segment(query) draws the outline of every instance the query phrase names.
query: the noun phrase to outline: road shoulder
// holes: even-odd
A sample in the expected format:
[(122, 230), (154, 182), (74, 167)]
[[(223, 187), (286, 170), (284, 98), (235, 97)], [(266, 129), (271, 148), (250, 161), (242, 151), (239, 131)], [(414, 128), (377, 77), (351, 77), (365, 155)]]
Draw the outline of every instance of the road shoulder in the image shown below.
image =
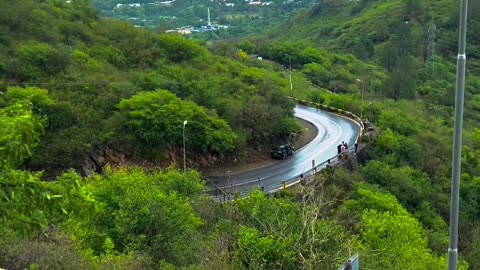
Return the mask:
[[(212, 168), (205, 168), (200, 170), (203, 176), (213, 176), (226, 175), (230, 173), (232, 174), (248, 170), (267, 166), (274, 163), (279, 162), (279, 160), (274, 159), (270, 157), (270, 149), (267, 149), (263, 151), (254, 151), (252, 150), (246, 153), (247, 161), (245, 162), (240, 161), (227, 163), (218, 165)], [(295, 149), (295, 150), (299, 150), (313, 140), (316, 136), (319, 130), (313, 125), (307, 121), (297, 118), (296, 120), (301, 128), (302, 132), (295, 140), (293, 144)]]

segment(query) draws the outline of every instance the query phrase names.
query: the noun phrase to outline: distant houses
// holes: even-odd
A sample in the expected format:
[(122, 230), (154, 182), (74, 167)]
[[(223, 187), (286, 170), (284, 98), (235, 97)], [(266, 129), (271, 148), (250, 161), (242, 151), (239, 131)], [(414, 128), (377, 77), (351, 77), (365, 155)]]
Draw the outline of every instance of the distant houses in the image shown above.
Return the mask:
[[(300, 0), (282, 0), (283, 2), (266, 1), (258, 0), (243, 0), (244, 4), (240, 4), (231, 0), (220, 0), (217, 4), (231, 8), (234, 10), (241, 9), (246, 7), (250, 10), (257, 10), (259, 7), (272, 8), (267, 6), (279, 4), (290, 4)], [(211, 24), (209, 10), (207, 10), (208, 20), (208, 24), (200, 27), (183, 26), (165, 31), (169, 33), (173, 32), (185, 35), (201, 32), (214, 31), (229, 28), (228, 25)], [(114, 9), (130, 9), (143, 8), (148, 9), (148, 7), (156, 6), (169, 7), (175, 4), (175, 0), (162, 1), (150, 0), (152, 2), (142, 3), (119, 3), (115, 4)], [(150, 26), (154, 23), (154, 20), (150, 20), (146, 23), (145, 18), (142, 22), (139, 18), (133, 17), (128, 17), (129, 21), (133, 22), (135, 27), (139, 27), (146, 24)], [(157, 16), (157, 19), (162, 20), (175, 20), (176, 16)], [(65, 0), (66, 2), (70, 2), (72, 0)], [(357, 0), (349, 0), (352, 1), (359, 1)], [(216, 0), (209, 0), (214, 1)]]
[(248, 5), (251, 6), (268, 6), (274, 3), (273, 1), (266, 2), (256, 1), (249, 1)]
[(176, 0), (172, 0), (168, 1), (162, 1), (150, 2), (146, 4), (137, 3), (123, 4), (119, 3), (115, 5), (117, 9), (125, 7), (137, 8), (141, 7), (145, 5), (156, 6), (171, 6), (175, 1)]
[[(145, 6), (162, 6), (169, 7), (173, 5), (173, 3), (177, 0), (171, 0), (167, 1), (158, 1), (150, 2), (145, 4), (141, 3), (128, 3), (130, 4), (118, 3), (116, 4), (115, 9), (126, 8), (124, 7), (135, 8), (139, 8)], [(265, 2), (252, 0), (244, 0), (246, 1), (248, 6), (268, 6), (274, 4), (274, 2), (272, 1)], [(223, 0), (223, 4), (227, 7), (235, 7), (236, 3), (232, 2), (225, 2), (225, 0)], [(285, 0), (287, 1), (283, 1), (283, 4), (291, 3), (295, 1), (296, 0)], [(71, 1), (72, 0), (66, 0), (67, 3)], [(351, 1), (359, 1), (357, 0), (348, 0)]]
[(166, 1), (156, 2), (148, 3), (147, 5), (163, 6), (171, 6), (175, 1), (176, 0), (172, 0), (170, 1)]
[(116, 8), (121, 8), (125, 6), (139, 8), (137, 7), (141, 7), (141, 4), (139, 3), (137, 3), (123, 4), (120, 3), (116, 5)]
[[(177, 0), (170, 0), (168, 1), (160, 1), (150, 2), (145, 4), (139, 3), (132, 3), (126, 4), (120, 3), (116, 4), (116, 9), (127, 7), (134, 8), (139, 8), (143, 6), (164, 6), (168, 7), (173, 5), (173, 3)], [(273, 1), (264, 2), (260, 1), (249, 0), (245, 0), (245, 2), (249, 2), (246, 4), (249, 6), (268, 6), (274, 3)], [(235, 3), (231, 2), (223, 2), (223, 4), (227, 7), (235, 7)], [(283, 4), (292, 2), (295, 0), (288, 0), (283, 2)], [(352, 1), (358, 1), (356, 0), (349, 0)], [(69, 2), (69, 0), (66, 1)]]

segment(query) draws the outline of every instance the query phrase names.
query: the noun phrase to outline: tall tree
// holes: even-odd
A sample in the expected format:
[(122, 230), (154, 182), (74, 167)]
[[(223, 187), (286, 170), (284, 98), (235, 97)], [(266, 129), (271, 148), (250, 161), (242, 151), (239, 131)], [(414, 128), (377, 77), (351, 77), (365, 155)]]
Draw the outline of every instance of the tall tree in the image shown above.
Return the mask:
[(392, 72), (398, 61), (399, 56), (398, 55), (397, 47), (393, 44), (391, 42), (387, 42), (377, 47), (376, 52), (378, 58), (381, 64), (386, 68), (388, 72)]

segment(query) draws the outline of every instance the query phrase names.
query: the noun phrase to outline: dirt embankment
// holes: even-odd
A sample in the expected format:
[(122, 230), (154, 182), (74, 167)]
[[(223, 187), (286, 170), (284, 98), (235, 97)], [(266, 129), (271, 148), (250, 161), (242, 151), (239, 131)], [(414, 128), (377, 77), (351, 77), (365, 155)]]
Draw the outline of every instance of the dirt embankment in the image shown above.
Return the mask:
[[(84, 176), (88, 176), (102, 172), (105, 166), (117, 167), (134, 166), (139, 166), (147, 170), (152, 169), (165, 168), (175, 163), (178, 169), (183, 167), (183, 154), (180, 148), (165, 152), (160, 161), (135, 160), (132, 155), (126, 154), (128, 151), (122, 151), (114, 147), (110, 147), (106, 146), (96, 150), (81, 162), (81, 172)], [(265, 149), (262, 151), (256, 151), (252, 149), (245, 149), (240, 158), (232, 158), (214, 155), (208, 153), (202, 154), (187, 152), (186, 167), (199, 170), (204, 176), (221, 175), (225, 175), (229, 172), (234, 172), (251, 169), (268, 165), (277, 161), (270, 157), (270, 149)], [(294, 147), (297, 151), (311, 141), (316, 135), (318, 131), (315, 126), (308, 122), (297, 118), (297, 122), (301, 128), (302, 132), (294, 139)]]

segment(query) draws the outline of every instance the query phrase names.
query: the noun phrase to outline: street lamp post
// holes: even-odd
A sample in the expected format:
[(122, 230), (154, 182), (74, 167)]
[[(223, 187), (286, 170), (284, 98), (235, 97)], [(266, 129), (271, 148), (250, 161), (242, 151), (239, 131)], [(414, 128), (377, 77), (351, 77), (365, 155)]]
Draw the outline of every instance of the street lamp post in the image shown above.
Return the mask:
[(365, 87), (364, 81), (361, 80), (357, 78), (356, 81), (357, 79), (357, 81), (362, 83), (361, 99), (361, 106), (360, 119), (362, 119), (363, 115), (363, 103), (364, 89), (364, 85)]
[(186, 170), (186, 156), (185, 139), (185, 127), (187, 124), (188, 123), (186, 119), (183, 123), (183, 137), (182, 135), (183, 139), (183, 171), (185, 174)]
[(372, 108), (372, 104), (373, 104), (371, 100), (369, 103), (369, 115), (368, 120), (371, 122), (373, 122)]
[(292, 78), (291, 61), (291, 57), (292, 56), (288, 55), (289, 59), (289, 76), (290, 90), (290, 94), (293, 98), (293, 89)]
[(458, 251), (457, 247), (458, 237), (459, 196), (460, 183), (461, 161), (462, 139), (463, 113), (464, 105), (464, 96), (465, 76), (466, 56), (465, 52), (466, 40), (467, 15), (468, 5), (468, 0), (462, 0), (460, 11), (459, 34), (459, 40), (457, 62), (456, 84), (455, 107), (455, 114), (452, 163), (452, 176), (451, 191), (450, 214), (450, 223), (448, 257), (448, 270), (452, 270), (457, 269), (457, 263)]

